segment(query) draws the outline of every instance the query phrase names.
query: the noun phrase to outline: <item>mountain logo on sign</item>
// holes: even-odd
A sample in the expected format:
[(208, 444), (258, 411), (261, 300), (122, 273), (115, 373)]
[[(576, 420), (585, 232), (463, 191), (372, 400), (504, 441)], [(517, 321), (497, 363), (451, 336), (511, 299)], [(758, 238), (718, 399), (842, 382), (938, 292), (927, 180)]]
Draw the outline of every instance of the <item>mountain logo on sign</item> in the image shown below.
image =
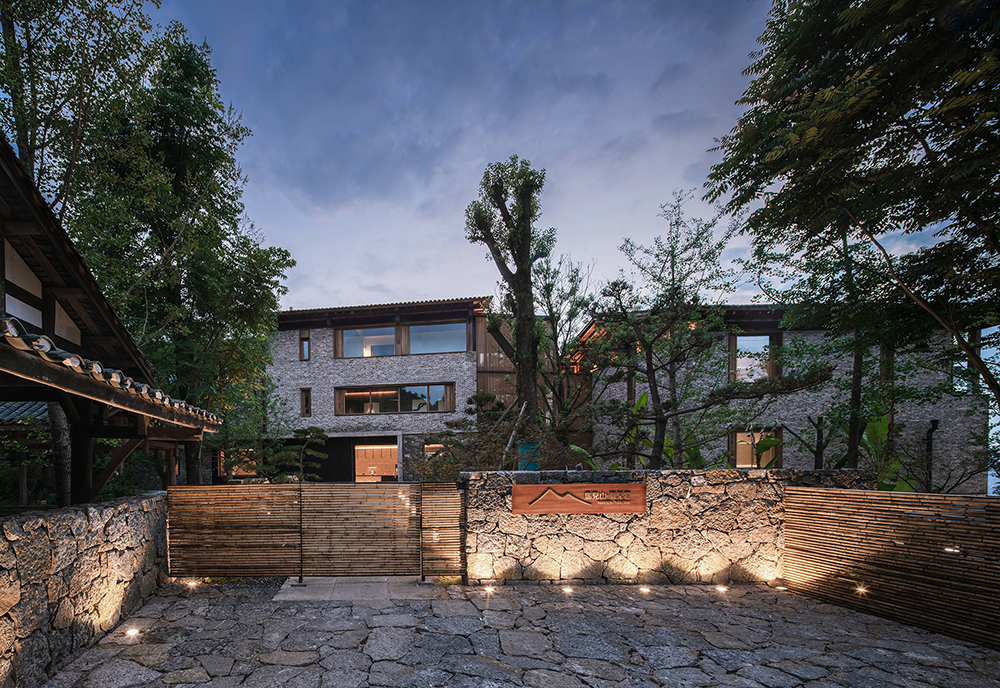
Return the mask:
[(556, 492), (553, 488), (549, 488), (527, 505), (531, 506), (535, 506), (544, 499), (550, 497), (546, 501), (555, 505), (561, 504), (571, 500), (579, 504), (591, 505), (589, 502), (573, 494), (569, 491), (563, 492)]

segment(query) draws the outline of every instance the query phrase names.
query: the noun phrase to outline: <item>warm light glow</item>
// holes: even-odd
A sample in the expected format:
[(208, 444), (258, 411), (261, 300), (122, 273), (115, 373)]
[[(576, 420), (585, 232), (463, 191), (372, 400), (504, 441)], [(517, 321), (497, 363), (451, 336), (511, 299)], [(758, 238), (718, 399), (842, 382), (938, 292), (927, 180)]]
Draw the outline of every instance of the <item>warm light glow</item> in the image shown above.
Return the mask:
[(562, 591), (568, 593), (570, 593), (574, 590), (570, 587), (564, 587), (563, 586)]
[(861, 594), (864, 594), (868, 592), (866, 588), (862, 586), (856, 586), (856, 591)]
[(955, 547), (947, 547), (943, 549), (945, 550), (944, 551), (951, 553), (957, 553), (960, 551), (959, 548)]
[(648, 593), (650, 592), (650, 588), (646, 587), (642, 587), (638, 589), (641, 591), (639, 592)]
[(197, 582), (195, 581), (188, 581), (187, 585), (190, 587), (195, 587), (197, 586)]
[(126, 635), (130, 636), (134, 636), (138, 634), (140, 630), (132, 628), (134, 629), (129, 629), (126, 633)]
[(492, 593), (494, 590), (494, 588), (492, 587), (486, 587), (485, 586), (484, 591), (488, 593)]
[(728, 587), (720, 585), (715, 587), (715, 590), (719, 592), (724, 592), (728, 591)]
[(780, 590), (787, 590), (787, 587), (785, 586), (775, 586), (775, 589)]

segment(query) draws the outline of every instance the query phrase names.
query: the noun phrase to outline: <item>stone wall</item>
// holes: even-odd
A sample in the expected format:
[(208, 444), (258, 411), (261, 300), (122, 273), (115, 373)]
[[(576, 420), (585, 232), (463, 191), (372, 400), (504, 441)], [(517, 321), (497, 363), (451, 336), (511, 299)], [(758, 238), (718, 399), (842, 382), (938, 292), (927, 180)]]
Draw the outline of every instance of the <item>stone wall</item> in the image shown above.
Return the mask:
[[(578, 583), (712, 583), (766, 581), (782, 576), (784, 537), (783, 497), (785, 485), (866, 489), (874, 489), (874, 474), (867, 471), (729, 470), (703, 471), (558, 471), (465, 473), (467, 520), (466, 546), (468, 579), (471, 584), (500, 583), (507, 581), (570, 581)], [(623, 483), (646, 483), (648, 511), (644, 514), (563, 515), (517, 515), (510, 512), (512, 484)]]
[(73, 651), (91, 644), (141, 605), (157, 588), (166, 573), (166, 529), (167, 497), (163, 492), (98, 504), (40, 512), (31, 512), (4, 520), (0, 540), (0, 686), (14, 685), (21, 688), (38, 687)]

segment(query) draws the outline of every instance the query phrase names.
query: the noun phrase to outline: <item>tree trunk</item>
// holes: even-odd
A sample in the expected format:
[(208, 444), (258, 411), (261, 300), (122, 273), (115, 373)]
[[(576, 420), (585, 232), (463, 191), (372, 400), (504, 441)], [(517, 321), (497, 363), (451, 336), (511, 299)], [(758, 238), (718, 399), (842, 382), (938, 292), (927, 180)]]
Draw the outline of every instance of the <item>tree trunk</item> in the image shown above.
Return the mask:
[(203, 485), (202, 462), (202, 441), (189, 441), (184, 443), (187, 480), (187, 485)]
[(646, 378), (649, 396), (649, 403), (652, 408), (655, 427), (652, 449), (649, 462), (647, 467), (651, 470), (658, 470), (662, 468), (662, 456), (666, 433), (667, 420), (664, 415), (654, 365), (652, 345), (644, 346), (645, 352)]
[(857, 343), (860, 333), (855, 331), (855, 343), (856, 349), (853, 360), (851, 394), (849, 405), (848, 438), (847, 451), (844, 458), (845, 465), (849, 468), (858, 468), (860, 442), (862, 433), (861, 404), (863, 373), (863, 363), (864, 355)]
[[(672, 441), (673, 454), (672, 461), (672, 468), (679, 469), (683, 467), (684, 458), (682, 443), (681, 421), (679, 415), (675, 414), (671, 419)], [(679, 407), (679, 402), (677, 392), (677, 367), (673, 364), (668, 365), (668, 391), (670, 398), (670, 410), (675, 413)]]
[(71, 506), (72, 501), (71, 487), (72, 481), (70, 428), (67, 417), (59, 402), (48, 402), (51, 440), (51, 447), (55, 481), (57, 505), (61, 507)]
[(519, 269), (515, 275), (514, 294), (516, 309), (516, 339), (515, 350), (517, 354), (516, 368), (517, 372), (517, 394), (521, 404), (528, 403), (524, 415), (526, 427), (535, 427), (538, 422), (537, 383), (537, 363), (535, 333), (535, 319), (530, 272)]

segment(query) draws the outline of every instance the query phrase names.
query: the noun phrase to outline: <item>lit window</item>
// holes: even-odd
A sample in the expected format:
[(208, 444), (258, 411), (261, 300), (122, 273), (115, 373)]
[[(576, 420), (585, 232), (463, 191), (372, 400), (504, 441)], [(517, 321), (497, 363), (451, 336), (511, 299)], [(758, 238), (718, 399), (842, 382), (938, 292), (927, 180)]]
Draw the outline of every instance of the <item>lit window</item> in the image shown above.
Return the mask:
[(775, 440), (780, 441), (780, 428), (766, 428), (745, 432), (732, 432), (730, 438), (730, 452), (734, 459), (734, 467), (739, 468), (779, 468), (781, 463), (780, 446), (775, 444)]
[(346, 330), (343, 331), (343, 349), (345, 358), (362, 357), (392, 356), (396, 354), (395, 343), (396, 338), (394, 326)]
[(440, 384), (438, 385), (411, 385), (396, 387), (387, 387), (337, 390), (337, 413), (354, 414), (408, 413), (454, 411), (454, 389), (452, 384)]
[(311, 416), (311, 388), (300, 389), (300, 415), (303, 417), (307, 417)]
[(466, 322), (450, 323), (423, 325), (409, 325), (409, 354), (458, 352), (466, 351)]

